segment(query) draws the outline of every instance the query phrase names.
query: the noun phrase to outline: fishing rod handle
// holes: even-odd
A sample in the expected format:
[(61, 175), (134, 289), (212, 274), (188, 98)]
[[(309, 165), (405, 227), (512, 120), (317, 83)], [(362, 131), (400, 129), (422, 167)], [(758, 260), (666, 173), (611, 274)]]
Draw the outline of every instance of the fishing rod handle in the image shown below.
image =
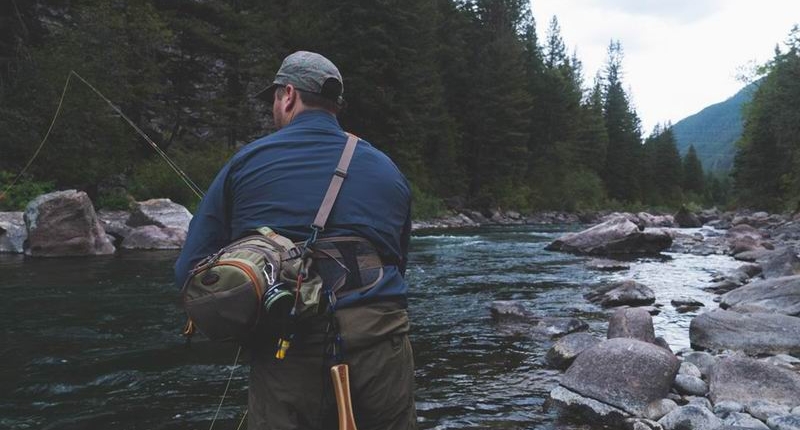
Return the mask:
[(353, 413), (349, 379), (349, 368), (347, 364), (340, 364), (332, 366), (330, 370), (337, 403), (339, 430), (357, 430)]

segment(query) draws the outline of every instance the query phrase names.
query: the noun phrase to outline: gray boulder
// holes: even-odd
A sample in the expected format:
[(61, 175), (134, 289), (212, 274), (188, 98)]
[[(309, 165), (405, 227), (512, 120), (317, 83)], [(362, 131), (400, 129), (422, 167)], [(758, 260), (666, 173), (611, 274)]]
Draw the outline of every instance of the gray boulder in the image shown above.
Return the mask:
[(681, 207), (678, 212), (673, 215), (674, 221), (682, 228), (693, 228), (702, 227), (702, 223), (699, 218), (685, 207)]
[(624, 217), (617, 217), (606, 222), (599, 224), (581, 232), (565, 234), (547, 246), (546, 250), (567, 252), (579, 254), (604, 255), (631, 254), (656, 254), (670, 247), (672, 240), (671, 236), (666, 232), (661, 230), (641, 231), (637, 225)]
[(745, 314), (718, 309), (698, 315), (690, 322), (690, 343), (694, 349), (718, 351), (727, 349), (741, 351), (751, 355), (760, 354), (786, 354), (795, 355), (800, 354), (800, 318), (777, 314), (767, 313), (749, 313)]
[(759, 280), (755, 281), (725, 294), (721, 298), (720, 306), (724, 309), (739, 306), (745, 306), (749, 305), (785, 315), (800, 316), (800, 275)]
[(766, 400), (755, 400), (745, 404), (745, 409), (748, 414), (765, 422), (769, 418), (775, 416), (787, 415), (790, 414), (791, 407), (783, 405), (779, 405)]
[(23, 212), (0, 212), (0, 253), (10, 253), (19, 254), (24, 252), (24, 243), (27, 237), (27, 232), (24, 220)]
[(670, 399), (662, 399), (656, 400), (647, 405), (644, 414), (645, 417), (651, 420), (657, 421), (666, 415), (670, 412), (678, 408), (677, 403)]
[(769, 278), (789, 276), (800, 274), (800, 260), (794, 250), (787, 247), (783, 247), (766, 254), (756, 260), (762, 268), (762, 274), (765, 278)]
[(671, 353), (655, 345), (630, 338), (613, 338), (605, 341), (596, 346), (582, 352), (565, 373), (561, 381), (561, 385), (583, 396), (598, 400), (637, 416), (642, 416), (648, 404), (655, 400), (665, 398), (670, 389), (680, 364), (677, 358)]
[(535, 324), (532, 329), (535, 334), (545, 335), (553, 338), (588, 329), (588, 324), (578, 318), (570, 317), (543, 317), (535, 319)]
[(698, 351), (694, 351), (683, 355), (684, 362), (694, 364), (699, 370), (703, 377), (708, 377), (717, 361), (717, 358), (713, 355), (707, 352)]
[(736, 413), (744, 411), (744, 406), (737, 402), (728, 400), (726, 401), (721, 401), (715, 404), (713, 410), (714, 414), (724, 418), (726, 416), (732, 413)]
[(675, 379), (674, 383), (674, 387), (679, 393), (688, 395), (699, 396), (703, 396), (707, 394), (708, 390), (708, 386), (703, 380), (698, 377), (682, 374), (678, 374)]
[(535, 318), (535, 315), (524, 307), (521, 303), (510, 300), (495, 300), (490, 305), (490, 312), (493, 319), (498, 320), (516, 320), (529, 321)]
[(595, 346), (600, 343), (600, 339), (597, 338), (588, 333), (573, 333), (560, 338), (550, 349), (547, 353), (545, 359), (549, 367), (563, 370), (568, 368), (579, 354), (585, 350)]
[(644, 285), (631, 280), (627, 280), (602, 286), (584, 296), (590, 301), (599, 304), (604, 307), (613, 307), (625, 305), (632, 306), (644, 306), (649, 305), (655, 302), (655, 295), (652, 289)]
[(91, 201), (85, 193), (74, 190), (68, 190), (41, 195), (30, 202), (26, 208), (24, 217), (28, 233), (28, 241), (26, 255), (37, 257), (48, 257), (102, 255), (113, 254), (115, 250), (98, 219)]
[(171, 228), (163, 228), (153, 225), (145, 226), (134, 228), (122, 242), (121, 248), (126, 249), (155, 250), (181, 249), (186, 239), (186, 231), (181, 229)]
[(800, 375), (792, 371), (749, 358), (736, 356), (730, 356), (720, 360), (715, 366), (709, 381), (709, 396), (714, 403), (729, 400), (744, 405), (748, 405), (763, 401), (792, 408), (800, 405)]
[(658, 423), (662, 425), (665, 430), (716, 430), (723, 425), (723, 422), (710, 411), (704, 407), (690, 404), (674, 410), (659, 420)]
[(696, 365), (692, 363), (687, 361), (683, 361), (680, 366), (679, 371), (679, 375), (683, 375), (692, 376), (698, 378), (702, 378), (702, 373)]
[(132, 227), (137, 227), (149, 225), (153, 225), (164, 228), (172, 228), (187, 231), (193, 215), (184, 207), (167, 199), (152, 199), (147, 201), (137, 202), (131, 213), (127, 224)]
[(723, 419), (724, 424), (729, 426), (749, 429), (758, 430), (769, 430), (769, 427), (761, 421), (746, 413), (734, 412), (726, 415)]
[(130, 217), (130, 213), (126, 211), (114, 210), (99, 210), (97, 215), (106, 233), (109, 234), (115, 238), (115, 245), (121, 243), (131, 232), (134, 228), (127, 224)]
[(786, 415), (782, 416), (778, 416), (772, 417), (767, 420), (767, 424), (771, 430), (800, 430), (800, 415)]
[(617, 338), (630, 338), (639, 340), (650, 343), (655, 343), (655, 337), (653, 324), (651, 315), (647, 311), (637, 308), (623, 308), (615, 311), (609, 321), (607, 336), (608, 339)]
[(578, 417), (582, 418), (587, 421), (596, 422), (619, 424), (623, 422), (625, 418), (631, 417), (630, 413), (620, 408), (615, 407), (600, 401), (582, 395), (560, 385), (558, 385), (549, 393), (549, 403), (554, 406), (562, 410), (567, 415), (573, 418)]

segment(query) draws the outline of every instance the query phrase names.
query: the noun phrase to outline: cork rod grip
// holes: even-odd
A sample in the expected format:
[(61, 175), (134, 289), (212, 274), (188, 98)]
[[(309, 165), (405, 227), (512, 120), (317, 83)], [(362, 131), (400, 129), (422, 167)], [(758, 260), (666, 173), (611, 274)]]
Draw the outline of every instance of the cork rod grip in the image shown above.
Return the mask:
[(333, 386), (335, 393), (338, 412), (338, 416), (339, 430), (357, 430), (354, 418), (349, 380), (349, 370), (348, 365), (344, 364), (334, 365), (330, 370), (333, 382)]

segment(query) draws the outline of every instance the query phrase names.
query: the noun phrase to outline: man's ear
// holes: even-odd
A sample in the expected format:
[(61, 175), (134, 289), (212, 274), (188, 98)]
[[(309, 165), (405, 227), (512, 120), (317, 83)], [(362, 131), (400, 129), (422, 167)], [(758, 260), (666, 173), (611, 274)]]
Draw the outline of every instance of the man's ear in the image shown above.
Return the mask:
[(288, 100), (285, 106), (285, 111), (291, 111), (295, 106), (297, 99), (299, 95), (296, 89), (290, 83), (284, 87), (285, 93), (288, 98)]

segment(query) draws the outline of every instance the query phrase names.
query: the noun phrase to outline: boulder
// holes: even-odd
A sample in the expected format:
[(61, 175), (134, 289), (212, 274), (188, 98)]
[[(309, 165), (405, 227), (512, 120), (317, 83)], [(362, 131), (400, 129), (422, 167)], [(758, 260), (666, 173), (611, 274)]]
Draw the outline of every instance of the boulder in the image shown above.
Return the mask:
[(723, 417), (724, 424), (733, 427), (754, 430), (769, 430), (769, 427), (765, 425), (762, 421), (746, 413), (736, 412), (732, 412)]
[(791, 407), (783, 405), (779, 405), (766, 400), (755, 400), (745, 405), (746, 412), (750, 415), (760, 420), (764, 421), (773, 416), (789, 415)]
[(550, 349), (545, 356), (545, 360), (549, 367), (564, 370), (568, 368), (579, 354), (585, 350), (595, 346), (600, 343), (600, 339), (588, 333), (573, 333), (565, 336), (558, 340)]
[(630, 338), (613, 338), (605, 341), (581, 353), (562, 377), (561, 385), (580, 395), (594, 399), (623, 410), (635, 416), (642, 416), (648, 404), (655, 400), (666, 398), (679, 367), (679, 361), (673, 354), (655, 345)]
[(756, 260), (762, 268), (762, 275), (766, 278), (782, 277), (800, 274), (800, 260), (794, 250), (786, 247), (775, 250), (757, 259)]
[(518, 302), (509, 300), (498, 300), (492, 302), (490, 305), (490, 312), (493, 319), (498, 320), (525, 320), (529, 321), (535, 318), (535, 315)]
[(800, 415), (786, 415), (782, 416), (777, 416), (769, 418), (767, 422), (768, 427), (772, 430), (800, 430)]
[(19, 254), (24, 252), (24, 243), (27, 237), (27, 232), (24, 220), (23, 212), (0, 212), (0, 253), (12, 253)]
[(690, 322), (690, 343), (694, 349), (718, 351), (727, 349), (741, 351), (750, 354), (786, 354), (795, 355), (800, 354), (800, 318), (770, 313), (753, 313), (743, 314), (719, 309), (698, 315)]
[(640, 212), (635, 215), (641, 222), (636, 224), (644, 225), (644, 227), (663, 227), (672, 228), (678, 226), (674, 219), (673, 215), (654, 215), (644, 212)]
[(715, 404), (713, 410), (714, 414), (724, 418), (726, 416), (732, 413), (736, 413), (744, 411), (744, 406), (737, 402), (728, 400), (726, 401), (721, 401)]
[(690, 404), (679, 408), (672, 411), (658, 421), (666, 430), (716, 430), (723, 425), (723, 422), (710, 411), (704, 407)]
[(708, 386), (703, 380), (698, 377), (684, 374), (678, 374), (675, 379), (674, 384), (675, 389), (681, 394), (697, 396), (705, 396), (708, 391)]
[(115, 250), (98, 219), (91, 201), (85, 193), (73, 190), (55, 192), (39, 196), (30, 202), (26, 208), (24, 217), (28, 233), (28, 243), (25, 251), (26, 255), (37, 257), (51, 257), (97, 255), (113, 254)]
[(126, 211), (114, 210), (100, 210), (97, 214), (100, 221), (106, 233), (109, 234), (115, 238), (115, 245), (121, 243), (131, 232), (134, 228), (127, 224), (130, 217), (130, 213)]
[(631, 418), (625, 419), (623, 423), (626, 430), (664, 430), (662, 426), (655, 421), (650, 420), (642, 418), (635, 417)]
[(692, 363), (687, 361), (683, 361), (680, 366), (679, 371), (679, 375), (683, 375), (692, 376), (698, 378), (702, 378), (702, 373), (696, 365)]
[(627, 280), (602, 286), (591, 292), (586, 294), (585, 298), (592, 302), (597, 303), (604, 307), (613, 307), (625, 305), (632, 306), (644, 306), (649, 305), (655, 302), (655, 294), (649, 287), (631, 280)]
[(730, 400), (746, 406), (760, 401), (764, 401), (791, 408), (800, 405), (800, 375), (792, 371), (749, 358), (737, 356), (730, 356), (720, 360), (713, 369), (709, 383), (709, 396), (714, 403)]
[(132, 227), (137, 227), (149, 225), (153, 225), (164, 228), (172, 228), (187, 231), (192, 217), (192, 215), (185, 207), (173, 202), (169, 199), (152, 199), (147, 201), (137, 202), (135, 205), (128, 220), (128, 225)]
[(698, 369), (703, 377), (708, 377), (717, 361), (717, 358), (713, 355), (706, 352), (698, 351), (694, 351), (683, 355), (684, 362), (694, 364)]
[(565, 234), (544, 248), (553, 251), (560, 251), (580, 254), (603, 255), (636, 254), (656, 254), (670, 247), (672, 239), (668, 233), (662, 230), (641, 231), (636, 224), (623, 217), (618, 217), (579, 232)]
[(753, 305), (759, 308), (782, 314), (794, 316), (800, 316), (800, 275), (758, 280), (722, 295), (720, 306), (724, 309), (745, 305)]
[(685, 207), (681, 207), (678, 212), (674, 214), (673, 218), (675, 223), (682, 228), (695, 228), (702, 227), (702, 223), (699, 218)]
[(644, 414), (645, 417), (651, 420), (657, 421), (666, 415), (670, 412), (678, 408), (677, 403), (672, 400), (666, 398), (653, 401), (646, 408)]
[(186, 231), (181, 229), (171, 228), (163, 228), (153, 225), (145, 226), (134, 228), (121, 243), (121, 248), (126, 249), (147, 249), (152, 250), (181, 249), (186, 239)]
[(655, 343), (655, 334), (651, 315), (646, 311), (642, 309), (632, 308), (623, 308), (614, 312), (609, 321), (607, 336), (608, 339), (617, 338), (628, 338), (637, 339), (644, 342)]
[(618, 424), (623, 422), (625, 418), (631, 417), (631, 414), (620, 408), (615, 407), (600, 401), (582, 395), (560, 385), (550, 391), (548, 403), (564, 411), (570, 418), (579, 417), (591, 422), (601, 422), (605, 423)]
[(543, 317), (535, 319), (535, 324), (532, 331), (536, 334), (545, 335), (553, 338), (588, 329), (588, 324), (578, 318), (570, 317)]

